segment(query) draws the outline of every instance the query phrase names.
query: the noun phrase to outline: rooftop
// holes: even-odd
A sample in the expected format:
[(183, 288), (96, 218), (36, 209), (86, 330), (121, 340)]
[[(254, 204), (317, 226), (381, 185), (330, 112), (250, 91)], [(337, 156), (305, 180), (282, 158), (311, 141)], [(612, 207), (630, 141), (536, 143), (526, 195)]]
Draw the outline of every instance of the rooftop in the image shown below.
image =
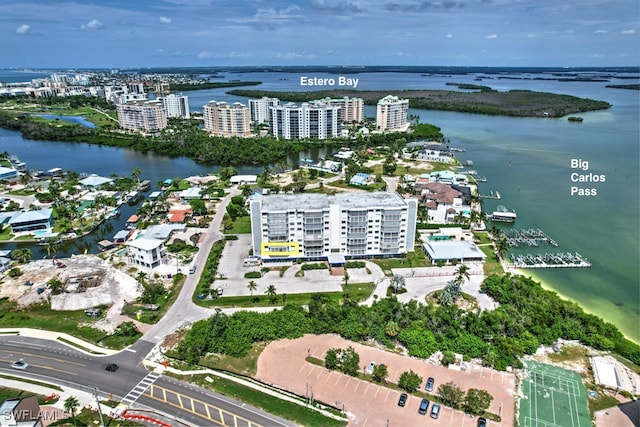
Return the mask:
[(468, 241), (429, 241), (423, 244), (424, 249), (429, 255), (432, 260), (447, 260), (456, 259), (460, 260), (471, 259), (485, 259), (486, 255), (481, 251), (475, 243)]
[(155, 249), (163, 244), (162, 240), (146, 238), (140, 238), (126, 243), (126, 245), (139, 249), (143, 250), (148, 251)]
[(371, 193), (343, 193), (332, 195), (305, 193), (293, 195), (267, 195), (262, 198), (262, 212), (268, 211), (307, 210), (319, 210), (328, 209), (330, 205), (338, 204), (345, 209), (368, 209), (372, 207), (381, 208), (397, 208), (404, 207), (408, 204), (399, 194), (388, 192), (375, 192)]
[(108, 178), (99, 176), (97, 175), (92, 175), (79, 181), (81, 185), (88, 187), (97, 187), (104, 184), (113, 182), (113, 179)]

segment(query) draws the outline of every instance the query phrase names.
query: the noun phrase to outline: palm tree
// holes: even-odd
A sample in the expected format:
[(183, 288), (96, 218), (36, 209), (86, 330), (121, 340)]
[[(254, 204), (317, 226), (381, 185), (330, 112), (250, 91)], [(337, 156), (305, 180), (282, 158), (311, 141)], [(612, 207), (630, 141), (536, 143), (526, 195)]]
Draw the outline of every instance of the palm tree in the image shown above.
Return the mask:
[(31, 178), (31, 176), (30, 172), (26, 171), (22, 173), (21, 174), (19, 180), (20, 183), (26, 186), (30, 182)]
[(457, 270), (456, 271), (457, 276), (456, 280), (460, 282), (461, 283), (463, 283), (465, 279), (469, 280), (470, 276), (469, 275), (469, 267), (464, 264), (460, 264)]
[(495, 248), (497, 257), (500, 259), (508, 252), (508, 246), (509, 248), (508, 242), (506, 238), (503, 237), (495, 243)]
[(32, 256), (31, 250), (28, 248), (24, 248), (22, 249), (16, 249), (11, 252), (11, 257), (20, 263), (26, 264), (27, 263), (31, 260)]
[(270, 284), (265, 292), (269, 297), (271, 304), (274, 304), (277, 299), (277, 294), (276, 287), (272, 284)]
[(251, 195), (252, 191), (251, 186), (247, 184), (243, 185), (240, 188), (242, 192), (242, 196), (246, 198), (247, 198)]
[(71, 414), (73, 420), (74, 426), (76, 425), (75, 414), (78, 407), (80, 406), (77, 398), (73, 396), (70, 396), (65, 400), (64, 405), (64, 410)]
[(58, 246), (58, 242), (50, 239), (51, 240), (47, 240), (45, 244), (45, 248), (47, 252), (47, 255), (51, 255), (52, 251), (54, 253), (56, 253), (59, 247)]
[(256, 289), (257, 291), (257, 285), (255, 281), (254, 280), (250, 280), (247, 286), (251, 293), (251, 297), (253, 297), (253, 293)]

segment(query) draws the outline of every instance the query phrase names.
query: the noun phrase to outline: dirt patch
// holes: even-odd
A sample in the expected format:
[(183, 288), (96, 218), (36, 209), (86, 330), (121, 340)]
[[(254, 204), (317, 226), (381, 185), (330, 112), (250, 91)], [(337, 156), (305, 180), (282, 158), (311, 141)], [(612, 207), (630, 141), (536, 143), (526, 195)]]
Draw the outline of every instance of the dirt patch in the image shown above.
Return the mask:
[[(28, 306), (32, 304), (49, 301), (52, 310), (69, 311), (86, 309), (103, 305), (110, 306), (105, 317), (94, 325), (108, 332), (112, 332), (115, 327), (122, 322), (121, 312), (125, 301), (134, 301), (140, 294), (137, 283), (134, 278), (115, 268), (109, 263), (93, 255), (82, 255), (56, 261), (62, 262), (65, 267), (61, 268), (54, 260), (42, 260), (34, 261), (20, 267), (22, 271), (22, 276), (15, 278), (5, 277), (4, 281), (0, 286), (0, 298), (6, 297), (17, 302), (20, 306)], [(53, 296), (46, 284), (50, 279), (56, 279), (64, 284), (63, 293)], [(25, 283), (32, 283), (27, 287)]]

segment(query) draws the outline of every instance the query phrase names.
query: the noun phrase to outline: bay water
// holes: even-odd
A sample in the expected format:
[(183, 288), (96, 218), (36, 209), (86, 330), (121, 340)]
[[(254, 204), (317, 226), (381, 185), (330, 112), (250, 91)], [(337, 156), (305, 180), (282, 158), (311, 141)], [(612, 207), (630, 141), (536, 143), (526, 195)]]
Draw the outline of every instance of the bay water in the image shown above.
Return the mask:
[[(358, 89), (453, 89), (447, 82), (484, 84), (498, 90), (522, 89), (567, 94), (606, 101), (612, 104), (611, 109), (579, 114), (585, 120), (581, 123), (568, 122), (566, 118), (518, 118), (411, 109), (410, 114), (419, 115), (421, 122), (439, 126), (452, 145), (467, 150), (457, 156), (462, 160), (472, 160), (479, 176), (485, 176), (488, 182), (479, 184), (480, 193), (501, 192), (501, 200), (485, 200), (483, 209), (489, 213), (499, 204), (517, 211), (518, 218), (514, 228), (539, 228), (558, 243), (559, 248), (534, 248), (530, 252), (578, 252), (592, 263), (592, 268), (572, 269), (524, 270), (524, 274), (542, 282), (544, 286), (578, 303), (586, 310), (614, 324), (630, 339), (640, 341), (640, 288), (639, 253), (640, 229), (639, 142), (640, 102), (637, 91), (606, 88), (606, 82), (564, 82), (534, 78), (551, 76), (513, 74), (505, 79), (490, 75), (429, 75), (387, 72), (349, 75), (360, 79)], [(32, 169), (49, 169), (54, 167), (103, 175), (128, 174), (136, 167), (142, 169), (142, 179), (156, 180), (215, 171), (217, 167), (200, 165), (189, 159), (138, 153), (130, 150), (84, 144), (25, 140), (16, 132), (0, 130), (0, 150), (16, 154)], [(256, 73), (229, 73), (228, 79), (257, 80), (265, 83), (249, 89), (274, 90), (305, 90), (318, 89), (299, 85), (299, 74), (282, 72)], [(209, 100), (247, 103), (247, 99), (228, 95), (229, 88), (186, 92), (192, 111), (200, 111)], [(572, 173), (604, 175), (604, 182), (572, 182)], [(571, 195), (571, 187), (596, 189), (596, 196)], [(295, 154), (290, 161), (295, 164), (297, 158), (316, 158), (325, 152)], [(97, 236), (83, 247), (90, 252), (102, 236)], [(375, 116), (375, 106), (365, 106), (365, 116)], [(238, 168), (241, 173), (259, 173), (259, 168)], [(581, 166), (588, 164), (588, 170), (570, 167), (578, 161)], [(113, 222), (111, 226), (116, 232), (121, 223)], [(613, 79), (612, 83), (629, 83)]]

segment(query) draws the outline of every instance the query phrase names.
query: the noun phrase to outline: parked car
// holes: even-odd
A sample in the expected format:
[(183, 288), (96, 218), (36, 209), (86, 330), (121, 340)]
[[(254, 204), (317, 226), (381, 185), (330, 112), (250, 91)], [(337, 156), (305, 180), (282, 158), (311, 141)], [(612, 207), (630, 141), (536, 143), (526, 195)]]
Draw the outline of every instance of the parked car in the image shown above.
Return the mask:
[(25, 370), (29, 365), (25, 362), (21, 360), (11, 363), (13, 364), (10, 366), (14, 369)]
[(429, 377), (426, 384), (425, 389), (428, 393), (429, 392), (433, 391), (433, 389), (435, 381), (433, 377)]
[(398, 403), (398, 406), (404, 407), (406, 403), (408, 397), (407, 393), (402, 393), (400, 396)]
[(485, 418), (481, 417), (479, 417), (477, 423), (477, 427), (485, 427), (487, 426), (487, 422)]
[(119, 368), (117, 364), (113, 363), (109, 364), (105, 367), (106, 372), (107, 371), (110, 372), (116, 372)]
[(436, 419), (439, 417), (440, 407), (441, 409), (440, 404), (436, 403), (435, 402), (432, 406), (430, 414), (431, 418)]
[(372, 375), (374, 371), (376, 364), (376, 363), (372, 361), (372, 362), (369, 363), (365, 369), (365, 374), (370, 375)]
[(425, 415), (429, 406), (429, 400), (423, 398), (419, 406), (419, 410), (418, 411), (421, 415)]

